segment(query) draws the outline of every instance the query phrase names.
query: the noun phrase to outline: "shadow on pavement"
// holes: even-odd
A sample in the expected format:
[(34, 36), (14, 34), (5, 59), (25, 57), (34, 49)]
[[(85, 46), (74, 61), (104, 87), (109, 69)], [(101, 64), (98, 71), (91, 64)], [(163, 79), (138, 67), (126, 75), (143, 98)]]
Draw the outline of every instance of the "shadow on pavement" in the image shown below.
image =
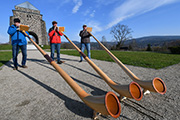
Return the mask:
[(92, 73), (82, 69), (75, 66), (71, 65), (67, 63), (64, 63), (64, 64), (74, 68), (81, 71), (89, 74), (98, 78), (103, 79), (101, 77)]
[(11, 68), (14, 68), (13, 62), (11, 61), (9, 61), (4, 64), (5, 65)]
[[(92, 117), (93, 110), (87, 106), (87, 105), (83, 103), (72, 99), (64, 95), (58, 91), (41, 82), (27, 74), (23, 72), (18, 70), (18, 72), (19, 72), (34, 82), (42, 87), (48, 91), (52, 93), (61, 99), (65, 101), (65, 105), (69, 110), (78, 115), (83, 117), (90, 118)], [(71, 92), (73, 92), (72, 90)]]
[[(92, 95), (105, 95), (107, 92), (93, 86), (82, 81), (81, 81), (71, 76), (72, 79), (81, 84), (82, 84), (88, 87), (90, 87), (91, 89), (94, 89), (94, 91), (91, 92)], [(50, 67), (44, 65), (42, 63), (36, 62), (38, 64), (46, 68), (50, 69), (50, 70), (53, 70), (53, 71), (58, 72), (54, 69)], [(92, 73), (86, 72), (84, 69), (83, 72), (85, 72), (85, 73), (89, 73), (90, 75), (92, 75)], [(99, 78), (99, 76), (95, 76)], [(67, 64), (67, 63), (64, 63), (64, 64)], [(70, 65), (71, 66), (74, 67), (74, 66)], [(78, 68), (79, 70), (80, 68)], [(69, 65), (69, 64), (68, 65)], [(94, 74), (93, 74), (94, 75)]]
[(30, 58), (32, 59), (27, 58), (27, 61), (38, 62), (45, 64), (49, 64), (50, 63), (46, 60), (38, 59), (34, 59)]
[[(76, 69), (89, 74), (98, 78), (103, 79), (101, 77), (92, 73), (82, 69), (74, 66), (67, 63), (62, 63), (68, 66), (72, 67)], [(34, 62), (35, 62), (40, 65), (44, 67), (57, 72), (56, 70), (50, 67), (43, 65), (44, 61), (46, 63), (45, 61), (47, 60), (43, 60), (29, 59)], [(47, 63), (49, 64), (48, 61)]]
[[(59, 98), (65, 101), (65, 105), (69, 110), (77, 115), (87, 118), (92, 118), (93, 114), (93, 110), (87, 106), (87, 105), (82, 102), (77, 101), (70, 98), (51, 87), (45, 84), (31, 76), (26, 73), (23, 72), (19, 70), (17, 70), (17, 71), (25, 76), (31, 80), (45, 89), (51, 93), (52, 93)], [(71, 76), (71, 78), (77, 82), (86, 86), (89, 87), (95, 91), (93, 91), (90, 93), (93, 95), (104, 95), (108, 92), (103, 90), (86, 83), (75, 78)], [(44, 67), (54, 71), (57, 72), (56, 70), (52, 68), (45, 65), (43, 64), (50, 64), (45, 60), (32, 59), (28, 59), (26, 60), (32, 61)], [(72, 67), (89, 74), (101, 79), (102, 78), (94, 74), (77, 67), (74, 66), (66, 63), (63, 64), (65, 64)], [(13, 68), (13, 63), (14, 62), (10, 61), (5, 64), (5, 65), (11, 68)], [(126, 118), (124, 119), (131, 120), (128, 117), (121, 115), (119, 116), (122, 118)], [(104, 119), (109, 119), (105, 117), (104, 117)], [(72, 91), (73, 93), (75, 92), (73, 91)]]
[(77, 82), (86, 86), (89, 87), (95, 91), (93, 91), (90, 93), (93, 95), (105, 95), (107, 92), (103, 90), (98, 88), (86, 83), (75, 78), (71, 76), (71, 78)]
[(72, 61), (79, 62), (79, 60), (72, 59), (62, 58), (61, 59), (61, 60)]

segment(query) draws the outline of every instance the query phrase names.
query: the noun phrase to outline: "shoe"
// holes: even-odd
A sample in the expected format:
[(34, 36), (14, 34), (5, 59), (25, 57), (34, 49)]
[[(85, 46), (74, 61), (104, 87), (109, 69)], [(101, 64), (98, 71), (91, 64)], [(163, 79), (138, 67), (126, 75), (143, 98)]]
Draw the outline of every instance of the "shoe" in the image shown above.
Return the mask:
[(18, 67), (14, 67), (13, 70), (18, 70)]
[(62, 64), (62, 62), (60, 61), (57, 62), (58, 64)]
[(26, 65), (22, 65), (22, 68), (27, 68), (27, 66)]
[(59, 61), (56, 63), (61, 64), (65, 62), (66, 61)]
[(82, 60), (78, 61), (80, 62), (84, 61)]

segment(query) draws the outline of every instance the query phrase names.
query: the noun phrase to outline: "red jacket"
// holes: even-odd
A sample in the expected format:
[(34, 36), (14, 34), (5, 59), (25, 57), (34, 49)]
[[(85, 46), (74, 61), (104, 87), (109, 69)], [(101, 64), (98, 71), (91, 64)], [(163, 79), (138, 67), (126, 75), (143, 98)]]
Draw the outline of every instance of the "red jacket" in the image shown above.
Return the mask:
[(64, 35), (62, 33), (58, 31), (54, 31), (54, 29), (50, 28), (49, 32), (48, 36), (49, 34), (50, 43), (61, 43), (61, 39), (60, 36)]

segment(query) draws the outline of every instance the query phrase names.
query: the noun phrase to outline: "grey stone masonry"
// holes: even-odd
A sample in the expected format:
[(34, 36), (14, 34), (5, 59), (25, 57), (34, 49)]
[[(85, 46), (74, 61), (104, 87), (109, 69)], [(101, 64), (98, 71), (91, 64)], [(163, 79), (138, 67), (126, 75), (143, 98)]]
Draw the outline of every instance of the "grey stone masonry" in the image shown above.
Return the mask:
[[(21, 20), (21, 24), (28, 25), (29, 25), (30, 29), (29, 28), (29, 33), (36, 39), (36, 43), (38, 43), (40, 45), (47, 45), (48, 43), (48, 39), (47, 34), (45, 21), (42, 20), (42, 16), (44, 15), (40, 14), (40, 11), (38, 10), (28, 2), (26, 2), (15, 6), (15, 10), (11, 10), (13, 11), (13, 16), (10, 16), (10, 25), (14, 24), (13, 23), (13, 19), (15, 18), (19, 18)], [(11, 44), (11, 39), (10, 42)]]

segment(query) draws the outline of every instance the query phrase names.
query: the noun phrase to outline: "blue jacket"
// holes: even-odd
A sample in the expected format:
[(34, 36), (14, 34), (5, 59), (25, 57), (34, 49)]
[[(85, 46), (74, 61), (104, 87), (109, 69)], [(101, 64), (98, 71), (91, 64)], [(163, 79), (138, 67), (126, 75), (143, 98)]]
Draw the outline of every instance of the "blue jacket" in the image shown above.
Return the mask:
[[(17, 30), (17, 27), (14, 25), (13, 25), (9, 27), (8, 32), (8, 33), (11, 37), (11, 44), (14, 45), (27, 45), (26, 35), (22, 32)], [(26, 33), (29, 35), (29, 34), (27, 31)]]

